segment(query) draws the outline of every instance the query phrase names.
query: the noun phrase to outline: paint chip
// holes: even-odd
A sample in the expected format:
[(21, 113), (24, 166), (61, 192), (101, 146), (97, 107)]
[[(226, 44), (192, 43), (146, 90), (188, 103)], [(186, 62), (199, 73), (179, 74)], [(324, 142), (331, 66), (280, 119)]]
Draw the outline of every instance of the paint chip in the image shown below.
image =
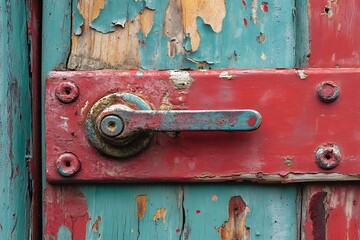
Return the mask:
[(296, 73), (300, 78), (301, 79), (303, 80), (307, 78), (308, 75), (306, 74), (304, 70), (297, 70)]
[(99, 231), (99, 227), (102, 220), (103, 219), (99, 216), (98, 216), (96, 221), (93, 225), (91, 229), (92, 229), (92, 231), (97, 233)]
[(147, 195), (139, 195), (136, 197), (137, 209), (137, 214), (138, 220), (141, 220), (143, 217), (146, 211), (146, 205), (147, 199)]
[(190, 76), (189, 72), (183, 71), (170, 71), (170, 76), (169, 78), (174, 84), (175, 89), (179, 90), (183, 90), (189, 88), (191, 85), (193, 81), (192, 77)]
[(225, 78), (230, 79), (233, 77), (228, 73), (230, 72), (225, 71), (223, 72), (221, 72), (219, 76), (219, 78)]
[(261, 57), (261, 58), (264, 62), (267, 58), (267, 57), (264, 52), (262, 52)]
[(155, 221), (159, 221), (157, 220), (162, 219), (163, 224), (167, 223), (166, 222), (166, 218), (167, 210), (164, 208), (159, 208), (158, 210), (157, 208), (155, 215), (153, 216), (153, 220)]

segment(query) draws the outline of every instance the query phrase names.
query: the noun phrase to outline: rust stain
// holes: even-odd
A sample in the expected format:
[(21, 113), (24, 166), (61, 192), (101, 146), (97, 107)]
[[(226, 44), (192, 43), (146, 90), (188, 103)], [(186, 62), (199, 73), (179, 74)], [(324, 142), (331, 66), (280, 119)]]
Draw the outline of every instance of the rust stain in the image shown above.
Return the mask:
[(150, 32), (152, 28), (154, 23), (154, 19), (155, 11), (147, 8), (146, 7), (140, 16), (140, 20), (141, 30), (145, 36), (146, 37)]
[(140, 195), (136, 197), (137, 207), (137, 214), (138, 220), (141, 220), (143, 217), (146, 211), (146, 207), (147, 197), (146, 195)]
[(99, 216), (98, 215), (96, 222), (93, 224), (91, 230), (92, 228), (92, 231), (97, 233), (99, 229), (100, 224), (102, 220), (103, 219)]
[(327, 200), (327, 192), (316, 192), (311, 198), (309, 206), (310, 219), (312, 220), (313, 229), (312, 232), (314, 238), (312, 239), (317, 240), (326, 240), (327, 238), (326, 234), (327, 218), (328, 218), (327, 205), (328, 201)]
[(229, 217), (228, 221), (225, 221), (223, 225), (218, 228), (218, 231), (221, 237), (221, 240), (245, 240), (249, 238), (250, 233), (250, 229), (246, 225), (246, 217), (250, 210), (246, 205), (241, 196), (235, 196), (230, 198), (229, 205)]
[(214, 32), (220, 32), (222, 29), (222, 22), (225, 17), (226, 13), (226, 7), (225, 0), (212, 0), (210, 4), (208, 0), (182, 0), (182, 21), (185, 34), (189, 34), (191, 41), (191, 47), (192, 51), (196, 51), (200, 45), (200, 36), (197, 27), (196, 18), (201, 17), (207, 25), (208, 23)]
[(167, 210), (164, 208), (158, 208), (156, 211), (155, 215), (153, 216), (153, 220), (155, 221), (159, 221), (157, 220), (162, 219), (163, 224), (167, 223), (166, 222), (166, 218)]
[(265, 42), (266, 38), (264, 33), (260, 32), (260, 33), (256, 38), (259, 43), (261, 43)]

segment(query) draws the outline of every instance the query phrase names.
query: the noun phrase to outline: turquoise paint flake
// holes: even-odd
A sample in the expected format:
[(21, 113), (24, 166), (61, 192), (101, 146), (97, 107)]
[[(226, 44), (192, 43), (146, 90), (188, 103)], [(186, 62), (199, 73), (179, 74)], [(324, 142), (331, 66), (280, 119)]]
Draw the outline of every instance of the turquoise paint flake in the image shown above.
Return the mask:
[(60, 226), (57, 234), (57, 239), (60, 240), (71, 240), (72, 238), (72, 234), (70, 230), (65, 226)]
[(82, 27), (84, 24), (84, 18), (81, 14), (78, 8), (78, 0), (73, 0), (72, 9), (74, 15), (73, 22), (73, 31), (76, 36), (81, 35), (82, 31)]
[[(252, 19), (252, 14), (251, 7), (245, 8), (240, 1), (226, 1), (226, 15), (223, 21), (222, 31), (218, 33), (214, 32), (211, 26), (205, 23), (201, 17), (197, 17), (197, 26), (201, 39), (199, 49), (191, 53), (191, 36), (186, 36), (183, 42), (185, 53), (181, 53), (172, 58), (168, 54), (168, 43), (171, 39), (163, 34), (163, 29), (166, 9), (168, 1), (159, 1), (156, 5), (156, 11), (154, 20), (154, 24), (150, 33), (145, 37), (140, 31), (138, 35), (139, 41), (143, 43), (139, 45), (139, 53), (141, 61), (141, 66), (145, 69), (157, 69), (161, 70), (172, 69), (221, 68), (260, 68), (295, 67), (295, 37), (294, 20), (292, 10), (295, 6), (294, 1), (285, 1), (276, 0), (268, 2), (269, 12), (262, 11), (260, 7), (261, 2), (258, 3), (257, 14), (257, 25)], [(264, 34), (265, 38), (264, 42), (260, 43), (256, 40), (260, 33)], [(248, 22), (245, 27), (244, 19)]]
[(116, 30), (116, 26), (120, 26), (124, 27), (127, 21), (133, 21), (136, 16), (140, 13), (142, 13), (145, 8), (154, 9), (155, 3), (151, 0), (107, 0), (104, 8), (100, 12), (99, 16), (90, 23), (90, 27), (91, 27), (98, 31), (103, 33), (107, 33), (112, 32)]
[[(205, 24), (204, 20), (199, 17), (197, 19), (198, 30), (201, 38), (199, 50), (189, 53), (190, 58), (196, 61), (214, 62), (211, 68), (255, 68), (293, 67), (295, 63), (295, 54), (294, 50), (295, 42), (294, 19), (292, 13), (294, 6), (294, 1), (268, 1), (269, 12), (264, 12), (260, 10), (260, 1), (257, 12), (258, 23), (256, 25), (252, 19), (251, 7), (245, 8), (240, 1), (226, 1), (227, 12), (223, 22), (222, 32), (215, 33), (209, 25)], [(257, 39), (261, 32), (265, 37), (265, 41), (260, 43)], [(248, 26), (246, 27), (243, 20), (247, 18)]]

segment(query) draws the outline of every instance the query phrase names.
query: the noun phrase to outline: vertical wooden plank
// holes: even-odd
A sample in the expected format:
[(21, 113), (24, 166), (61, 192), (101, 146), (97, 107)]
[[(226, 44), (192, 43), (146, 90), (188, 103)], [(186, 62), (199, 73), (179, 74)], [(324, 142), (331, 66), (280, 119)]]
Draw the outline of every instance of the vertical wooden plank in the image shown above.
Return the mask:
[(185, 223), (182, 234), (184, 239), (219, 239), (223, 240), (242, 239), (297, 239), (297, 205), (300, 205), (296, 200), (297, 192), (296, 187), (289, 185), (278, 186), (272, 185), (263, 186), (259, 185), (239, 184), (229, 184), (227, 185), (214, 184), (210, 185), (194, 185), (185, 187), (184, 192)]
[(0, 72), (1, 76), (0, 89), (0, 197), (0, 210), (1, 214), (0, 223), (0, 239), (28, 239), (30, 231), (30, 198), (31, 186), (29, 182), (28, 166), (28, 162), (31, 152), (31, 109), (29, 105), (31, 101), (30, 93), (29, 60), (29, 52), (27, 38), (26, 17), (26, 5), (21, 1), (17, 0), (13, 1), (8, 0), (0, 2)]
[(310, 67), (360, 67), (360, 39), (357, 34), (360, 17), (358, 13), (360, 9), (360, 2), (356, 0), (320, 0), (309, 0), (309, 21), (310, 27), (311, 49), (309, 64)]
[(359, 227), (360, 221), (360, 206), (359, 202), (360, 196), (360, 186), (354, 183), (345, 185), (339, 183), (326, 185), (319, 184), (309, 185), (304, 189), (303, 210), (303, 234), (302, 239), (326, 240), (335, 239), (360, 239), (360, 231)]
[(42, 172), (41, 168), (42, 164), (41, 160), (41, 151), (42, 147), (41, 142), (41, 101), (42, 97), (41, 86), (41, 43), (42, 5), (40, 0), (27, 0), (28, 8), (28, 33), (31, 52), (30, 58), (31, 68), (32, 115), (32, 156), (30, 160), (30, 167), (32, 195), (31, 201), (32, 223), (32, 239), (37, 239), (41, 238), (42, 234)]
[(87, 226), (87, 234), (86, 239), (168, 239), (178, 239), (180, 235), (176, 230), (181, 228), (182, 224), (182, 189), (180, 186), (158, 185), (146, 185), (144, 186), (134, 185), (117, 186), (116, 188), (112, 186), (94, 187), (83, 187), (82, 190), (86, 197), (89, 208), (89, 214), (91, 218)]

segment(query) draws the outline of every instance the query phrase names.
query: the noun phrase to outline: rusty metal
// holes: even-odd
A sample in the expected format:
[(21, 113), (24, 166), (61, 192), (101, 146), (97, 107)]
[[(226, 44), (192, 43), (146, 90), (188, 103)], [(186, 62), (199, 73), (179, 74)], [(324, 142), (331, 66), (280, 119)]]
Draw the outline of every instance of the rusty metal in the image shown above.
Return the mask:
[[(137, 71), (111, 71), (51, 72), (47, 81), (47, 92), (45, 105), (46, 139), (46, 168), (47, 180), (55, 183), (101, 181), (111, 182), (132, 181), (210, 181), (245, 180), (277, 182), (328, 181), (339, 179), (343, 181), (360, 179), (360, 167), (352, 163), (360, 157), (357, 140), (356, 129), (347, 127), (356, 125), (360, 116), (359, 106), (360, 96), (351, 90), (360, 88), (360, 69), (304, 69), (307, 75), (306, 80), (298, 79), (297, 70), (225, 70), (232, 80), (223, 77), (224, 70), (198, 71), (190, 71), (189, 75), (193, 81), (188, 89), (177, 89), (168, 71), (146, 71), (139, 75)], [(261, 113), (263, 120), (260, 129), (250, 132), (183, 132), (172, 137), (162, 133), (140, 132), (125, 138), (120, 134), (114, 137), (105, 136), (98, 126), (99, 117), (104, 110), (118, 104), (123, 105), (134, 111), (157, 109), (174, 111), (212, 109), (255, 109)], [(320, 144), (332, 142), (340, 146), (342, 155), (341, 164), (333, 170), (320, 168), (315, 161), (315, 152)], [(63, 178), (54, 167), (57, 157), (64, 152), (72, 152), (81, 158), (82, 170), (70, 178)], [(332, 104), (321, 104), (314, 90), (317, 85), (326, 81), (335, 81), (341, 88), (341, 98)], [(65, 80), (75, 82), (81, 92), (80, 96), (73, 104), (61, 104), (54, 94), (56, 87)], [(133, 101), (127, 100), (118, 92), (122, 92), (140, 97), (142, 108)], [(120, 161), (112, 159), (113, 154), (118, 157), (125, 156), (133, 156)], [(97, 84), (105, 80), (108, 84)], [(268, 81), (273, 81), (270, 89)], [(97, 91), (85, 91), (93, 88)], [(104, 153), (98, 149), (106, 149)]]
[(73, 102), (78, 98), (79, 94), (79, 88), (72, 82), (63, 82), (59, 84), (55, 91), (55, 94), (58, 99), (62, 102), (65, 103), (69, 103)]
[(69, 153), (63, 153), (56, 161), (56, 168), (58, 172), (59, 173), (63, 176), (65, 177), (69, 177), (74, 175), (79, 171), (81, 167), (81, 163), (76, 155), (68, 152)]
[(327, 144), (322, 145), (317, 149), (316, 154), (316, 161), (319, 166), (320, 167), (324, 169), (329, 170), (335, 168), (341, 161), (341, 155), (340, 148), (335, 144), (331, 143), (327, 143)]
[[(133, 141), (142, 139), (140, 138), (133, 138), (138, 134), (150, 132), (169, 132), (192, 131), (247, 131), (254, 130), (260, 127), (261, 121), (261, 115), (257, 112), (253, 110), (150, 110), (146, 102), (138, 96), (128, 93), (116, 93), (105, 97), (95, 104), (95, 108), (98, 109), (98, 104), (103, 105), (104, 99), (116, 97), (122, 99), (123, 104), (115, 104), (108, 106), (104, 109), (96, 116), (92, 112), (88, 114), (88, 120), (86, 124), (88, 138), (93, 145), (100, 151), (111, 156), (124, 158), (131, 156), (141, 151), (140, 147), (145, 148), (147, 145), (134, 146), (137, 152), (121, 151), (114, 151), (114, 148), (118, 147), (123, 149), (127, 149), (128, 145), (133, 145)], [(134, 110), (129, 107), (129, 104), (134, 104), (145, 110)], [(108, 148), (109, 144), (113, 148), (109, 153)], [(96, 135), (100, 133), (101, 137)], [(146, 143), (149, 138), (147, 136)]]
[(148, 132), (142, 132), (130, 134), (126, 136), (118, 136), (121, 132), (123, 128), (123, 123), (121, 118), (111, 115), (101, 115), (107, 108), (116, 104), (120, 104), (123, 108), (139, 110), (150, 110), (151, 108), (145, 101), (139, 98), (133, 98), (133, 94), (123, 93), (113, 93), (102, 98), (94, 104), (87, 115), (86, 122), (86, 137), (93, 146), (102, 153), (115, 158), (123, 158), (133, 156), (137, 154), (148, 146), (154, 133)]
[(118, 135), (123, 131), (124, 127), (123, 121), (120, 117), (112, 115), (107, 115), (109, 116), (105, 116), (101, 121), (100, 126), (101, 132), (107, 136), (108, 137), (114, 137)]
[(323, 81), (325, 82), (321, 82), (317, 87), (317, 93), (321, 101), (325, 103), (329, 103), (333, 102), (339, 97), (340, 91), (339, 87), (338, 86), (335, 82), (329, 81)]

